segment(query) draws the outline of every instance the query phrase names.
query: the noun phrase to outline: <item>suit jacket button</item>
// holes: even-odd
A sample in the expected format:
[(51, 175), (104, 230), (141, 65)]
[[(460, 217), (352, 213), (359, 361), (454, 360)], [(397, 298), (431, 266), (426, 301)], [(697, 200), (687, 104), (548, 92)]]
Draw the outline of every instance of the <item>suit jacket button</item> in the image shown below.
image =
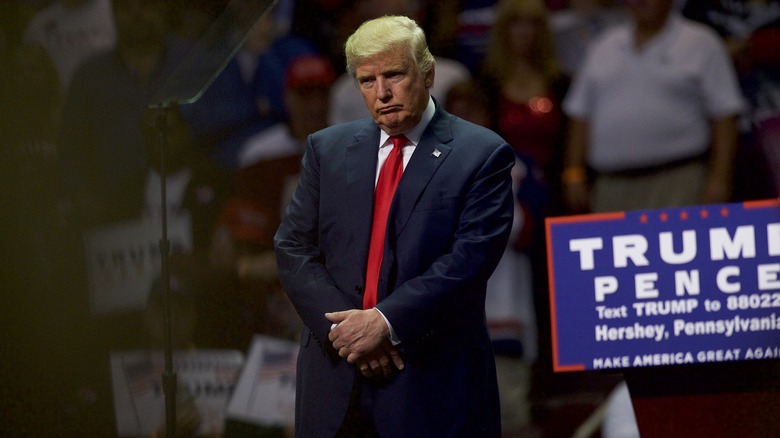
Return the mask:
[(356, 286), (355, 289), (355, 293), (359, 295), (362, 295), (363, 293), (363, 288), (359, 286)]

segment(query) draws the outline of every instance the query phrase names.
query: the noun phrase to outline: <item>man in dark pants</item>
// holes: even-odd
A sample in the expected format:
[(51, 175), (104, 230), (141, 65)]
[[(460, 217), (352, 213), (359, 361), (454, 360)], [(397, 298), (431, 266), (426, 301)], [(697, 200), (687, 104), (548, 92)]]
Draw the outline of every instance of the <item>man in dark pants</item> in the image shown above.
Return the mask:
[[(304, 323), (297, 369), (296, 435), (300, 437), (366, 436), (401, 437), (500, 436), (500, 417), (494, 360), (486, 327), (484, 307), (486, 283), (505, 249), (513, 213), (510, 172), (515, 160), (510, 146), (493, 132), (448, 114), (428, 94), (434, 80), (435, 64), (419, 25), (406, 17), (388, 16), (365, 22), (346, 43), (347, 68), (359, 87), (372, 117), (328, 128), (309, 137), (300, 180), (275, 239), (279, 274), (284, 287)], [(386, 185), (387, 168), (399, 161), (397, 188)]]

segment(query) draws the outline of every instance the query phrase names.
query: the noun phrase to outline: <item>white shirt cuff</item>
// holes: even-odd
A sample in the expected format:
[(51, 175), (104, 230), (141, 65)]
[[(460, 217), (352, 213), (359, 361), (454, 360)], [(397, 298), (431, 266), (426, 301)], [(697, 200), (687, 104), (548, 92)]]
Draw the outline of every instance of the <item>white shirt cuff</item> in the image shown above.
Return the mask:
[(394, 330), (388, 319), (385, 316), (377, 307), (373, 307), (373, 309), (380, 313), (380, 314), (384, 320), (389, 330), (390, 334), (390, 339), (393, 346), (400, 344), (401, 342)]

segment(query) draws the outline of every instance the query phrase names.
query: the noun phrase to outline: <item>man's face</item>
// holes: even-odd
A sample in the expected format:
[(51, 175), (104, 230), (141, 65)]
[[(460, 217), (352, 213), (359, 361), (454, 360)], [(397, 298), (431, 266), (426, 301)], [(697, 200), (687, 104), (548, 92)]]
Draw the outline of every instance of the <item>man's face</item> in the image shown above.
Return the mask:
[(665, 21), (674, 4), (673, 0), (628, 0), (627, 3), (628, 8), (635, 22), (640, 25), (645, 25), (658, 26), (662, 25)]
[(165, 2), (157, 0), (114, 0), (113, 7), (115, 20), (120, 41), (126, 46), (135, 47), (145, 47), (158, 44), (164, 40), (166, 28), (166, 15)]
[(330, 86), (319, 85), (298, 89), (290, 89), (285, 92), (285, 106), (287, 110), (291, 127), (294, 135), (303, 138), (308, 135), (328, 126), (329, 95), (330, 91)]
[(395, 47), (360, 62), (357, 66), (355, 73), (357, 82), (369, 112), (379, 127), (390, 135), (394, 135), (406, 132), (418, 124), (428, 103), (430, 89), (433, 84), (434, 74), (433, 68), (426, 74), (420, 72), (408, 49)]

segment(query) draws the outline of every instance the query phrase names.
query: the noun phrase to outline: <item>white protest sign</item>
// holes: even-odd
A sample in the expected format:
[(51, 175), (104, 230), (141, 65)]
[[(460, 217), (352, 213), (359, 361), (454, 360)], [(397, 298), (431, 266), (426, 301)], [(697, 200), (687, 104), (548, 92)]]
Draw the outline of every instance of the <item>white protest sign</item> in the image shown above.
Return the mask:
[[(177, 414), (186, 411), (194, 416), (199, 425), (197, 435), (216, 436), (224, 431), (225, 408), (235, 387), (244, 362), (243, 353), (232, 350), (194, 350), (174, 352), (173, 365), (177, 380), (176, 408)], [(165, 428), (165, 397), (162, 384), (162, 375), (164, 371), (164, 356), (162, 351), (125, 351), (112, 353), (110, 360), (117, 433), (121, 437), (151, 436)]]
[[(142, 309), (145, 305), (147, 296), (154, 279), (160, 272), (160, 255), (159, 242), (162, 234), (160, 222), (139, 219), (105, 226), (88, 231), (84, 236), (89, 282), (91, 312), (96, 315), (106, 314), (115, 312)], [(188, 214), (169, 218), (167, 230), (172, 252), (189, 252), (192, 248), (191, 222)]]
[(247, 423), (265, 426), (291, 426), (294, 422), (295, 390), (295, 375), (298, 347), (297, 343), (255, 334), (246, 362), (235, 391), (227, 407), (226, 417)]

